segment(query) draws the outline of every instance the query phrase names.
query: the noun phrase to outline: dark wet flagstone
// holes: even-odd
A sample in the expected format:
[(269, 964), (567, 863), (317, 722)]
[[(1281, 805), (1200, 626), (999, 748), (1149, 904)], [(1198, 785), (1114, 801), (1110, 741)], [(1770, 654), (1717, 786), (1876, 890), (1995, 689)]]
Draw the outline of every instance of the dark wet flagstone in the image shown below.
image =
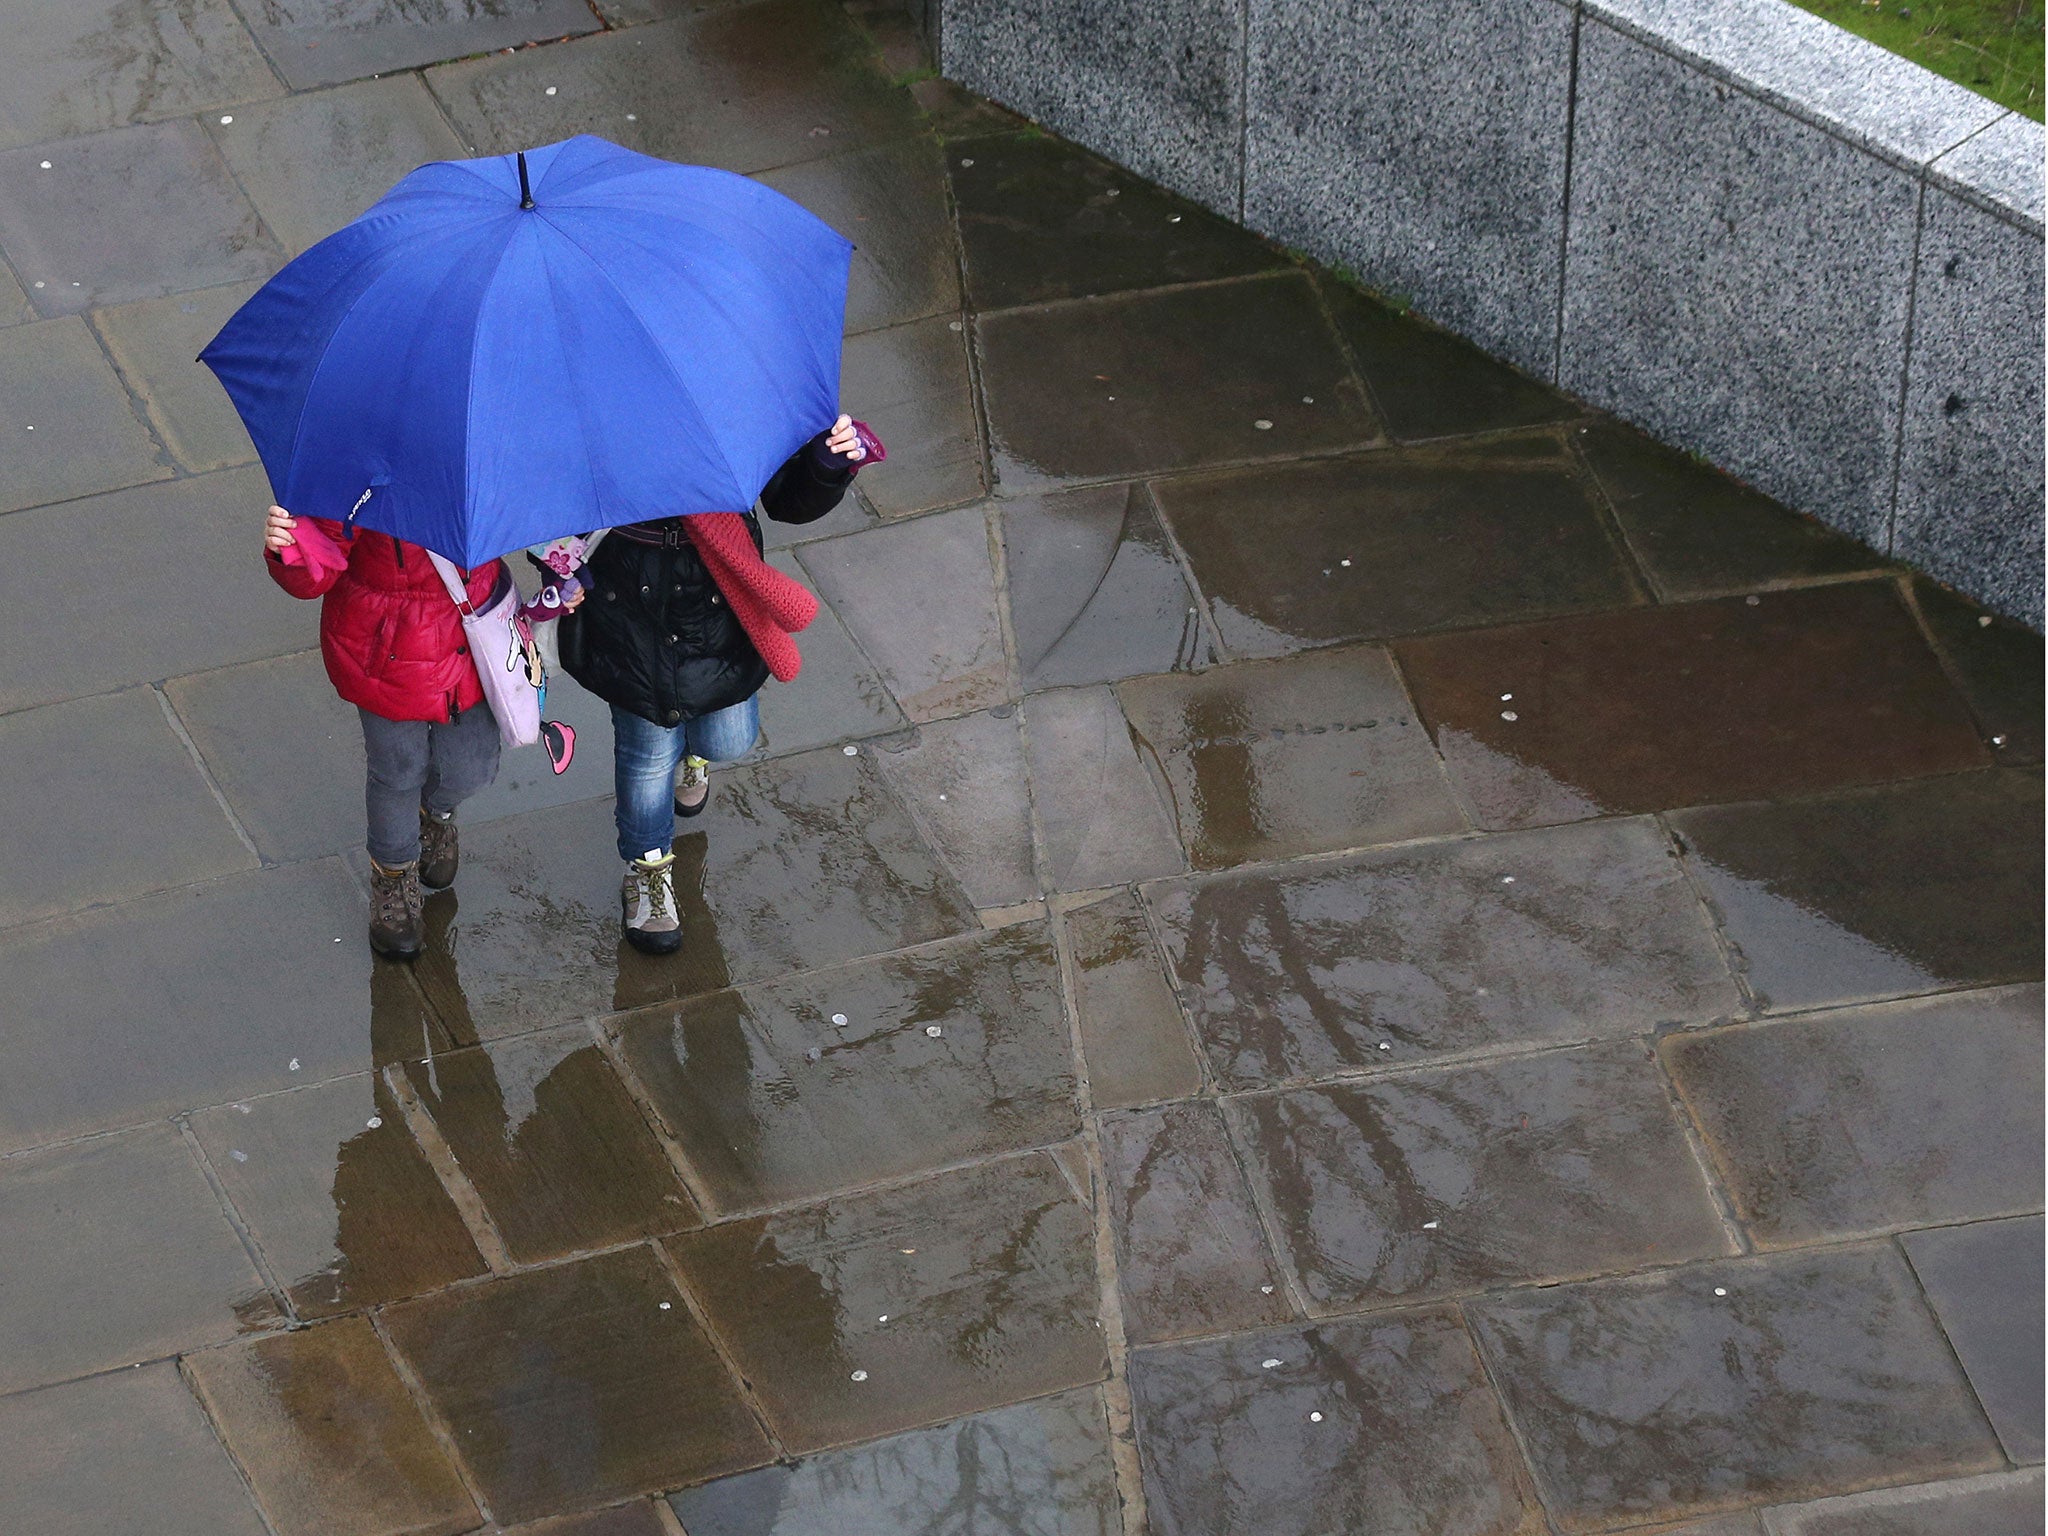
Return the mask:
[(267, 275), (283, 263), (285, 254), (268, 232), (202, 130), (193, 122), (179, 121), (125, 128), (64, 142), (0, 152), (0, 248), (30, 287), (29, 297), (41, 314), (54, 315)]
[(2029, 1472), (1998, 1474), (1850, 1495), (1770, 1512), (1770, 1536), (2035, 1536), (2043, 1522), (2042, 1474), (2038, 1468)]
[(1102, 1120), (1101, 1133), (1106, 1189), (1112, 1212), (1127, 1339), (1136, 1344), (1239, 1330), (1288, 1321), (1294, 1314), (1219, 1112), (1211, 1102), (1169, 1104)]
[(1889, 582), (1838, 585), (1674, 607), (1647, 608), (1398, 643), (1395, 652), (1454, 780), (1489, 829), (1780, 795), (1959, 770), (1988, 761), (1967, 713)]
[(578, 1028), (515, 1038), (406, 1064), (406, 1077), (472, 1183), (515, 1262), (531, 1263), (697, 1225), (700, 1216), (642, 1116), (586, 1029)]
[(1467, 825), (1384, 651), (1360, 648), (1178, 677), (1152, 677), (1122, 683), (1116, 690), (1141, 758), (1166, 780), (1176, 824), (1194, 867), (1202, 869), (1462, 832)]
[(1296, 1536), (1305, 1531), (1342, 1531), (1384, 1536), (1538, 1536), (1545, 1524), (1506, 1426), (1490, 1396), (1469, 1337), (1451, 1309), (1424, 1309), (1364, 1320), (1242, 1336), (1135, 1353), (1131, 1365), (1150, 1525), (1161, 1536)]
[(1142, 909), (1134, 895), (1123, 893), (1068, 913), (1064, 921), (1074, 965), (1074, 998), (1093, 1107), (1113, 1108), (1193, 1095), (1202, 1087), (1201, 1072), (1180, 1006), (1166, 978)]
[(1658, 828), (1634, 820), (1508, 837), (1439, 842), (1283, 870), (1161, 885), (1152, 891), (1169, 955), (1218, 1079), (1227, 1087), (1255, 1087), (1347, 1069), (1409, 1065), (1428, 1057), (1501, 1044), (1560, 1043), (1650, 1031), (1657, 1024), (1711, 1020), (1731, 1013), (1739, 1002), (1702, 911)]
[(112, 1532), (149, 1532), (151, 1536), (270, 1536), (243, 1481), (171, 1360), (0, 1399), (0, 1529), (43, 1536), (106, 1536)]
[(913, 952), (842, 966), (631, 1015), (616, 1024), (624, 1057), (711, 1196), (725, 1212), (782, 1203), (990, 1154), (1063, 1140), (1079, 1131), (1057, 963), (1046, 928), (1033, 924), (951, 940)]
[(2043, 1180), (2034, 1151), (2042, 1142), (2042, 991), (2037, 985), (1883, 1004), (1666, 1039), (1661, 1050), (1702, 1129), (1741, 1219), (1761, 1246), (1782, 1246), (1826, 1237), (2016, 1213), (2040, 1206)]
[(1662, 598), (1677, 601), (1750, 592), (1782, 583), (1877, 570), (1889, 564), (1882, 556), (1811, 519), (1800, 516), (1723, 473), (1625, 427), (1605, 422), (1574, 431), (1576, 446), (1608, 500), (1632, 548)]
[(785, 1447), (803, 1452), (930, 1423), (1100, 1379), (1107, 1371), (1104, 1341), (1095, 1320), (1097, 1295), (1091, 1219), (1048, 1156), (1033, 1156), (930, 1177), (917, 1183), (720, 1225), (667, 1240), (686, 1279), (754, 1390)]
[(1760, 1004), (1779, 1011), (1963, 985), (2031, 979), (2042, 973), (2042, 783), (2037, 773), (1968, 773), (1781, 805), (1747, 805), (1695, 810), (1671, 818)]
[(1233, 224), (1142, 180), (1077, 146), (1041, 133), (1029, 132), (956, 140), (947, 144), (946, 163), (958, 212), (970, 298), (977, 309), (984, 310), (1255, 273), (1285, 265), (1283, 253)]
[(493, 1513), (507, 1522), (573, 1510), (764, 1464), (770, 1449), (725, 1367), (651, 1252), (639, 1248), (502, 1278), (390, 1309), (384, 1316), (390, 1335), (419, 1378)]
[(1578, 405), (1449, 333), (1401, 312), (1342, 282), (1324, 278), (1320, 287), (1338, 328), (1370, 390), (1374, 403), (1396, 440), (1408, 441), (1494, 431), (1553, 421), (1578, 414)]
[(0, 1361), (0, 1392), (9, 1392), (160, 1357), (231, 1338), (243, 1327), (277, 1322), (278, 1311), (174, 1126), (159, 1124), (116, 1136), (38, 1150), (0, 1161), (0, 1291), (0, 1334), (10, 1342)]
[(2017, 1463), (2039, 1463), (2043, 1455), (2043, 1325), (2040, 1301), (2044, 1288), (2044, 1222), (2039, 1215), (1904, 1234), (1901, 1242), (1976, 1393), (1996, 1428), (2008, 1456)]
[(1254, 469), (1158, 484), (1156, 493), (1207, 600), (1224, 645), (1239, 656), (1271, 656), (1330, 641), (1406, 634), (1627, 605), (1640, 599), (1590, 492), (1572, 473), (1567, 455), (1548, 437), (1466, 448), (1401, 451)]
[(189, 1356), (185, 1366), (251, 1479), (258, 1499), (279, 1536), (456, 1536), (478, 1525), (476, 1508), (366, 1319), (351, 1317), (310, 1329)]
[(1978, 721), (1981, 732), (2001, 762), (2038, 763), (2043, 755), (2044, 652), (2041, 637), (2017, 622), (1994, 615), (1922, 577), (1912, 579), (1910, 598)]
[(294, 90), (392, 72), (457, 57), (595, 30), (598, 20), (581, 0), (410, 0), (398, 26), (382, 0), (264, 0), (249, 8), (252, 30)]
[[(9, 513), (172, 475), (83, 318), (64, 318), (0, 329), (0, 418), (11, 426), (8, 451), (0, 460), (0, 511)], [(26, 659), (33, 653), (10, 645), (9, 655)], [(42, 513), (27, 522), (48, 524), (51, 515)]]
[(96, 311), (91, 319), (128, 384), (141, 399), (153, 425), (184, 469), (199, 473), (254, 462), (257, 454), (229, 399), (209, 370), (195, 364), (194, 359), (261, 284), (251, 281), (172, 295)]
[(1570, 1533), (1857, 1489), (1881, 1481), (1920, 1480), (1984, 1470), (2000, 1463), (1997, 1447), (1903, 1261), (1888, 1244), (1695, 1265), (1666, 1273), (1507, 1293), (1468, 1307), (1555, 1519)]
[(1137, 486), (1109, 486), (1007, 501), (1001, 504), (1009, 610), (1025, 690), (1106, 682), (1141, 674), (1184, 670), (1216, 659), (1188, 586), (1145, 491)]
[[(364, 1074), (297, 1091), (222, 1106), (193, 1115), (191, 1125), (221, 1185), (302, 1317), (322, 1316), (411, 1296), (484, 1273), (487, 1268), (460, 1215), (415, 1142), (397, 1102), (377, 1076)], [(393, 966), (388, 985), (410, 986)]]
[(774, 1466), (671, 1495), (669, 1502), (692, 1536), (892, 1536), (898, 1532), (972, 1533), (976, 1536), (1114, 1536), (1122, 1529), (1101, 1403), (1094, 1392), (1070, 1392), (786, 1465)]
[(670, 1528), (661, 1521), (652, 1500), (639, 1500), (584, 1514), (567, 1516), (521, 1525), (504, 1536), (670, 1536)]
[(1377, 437), (1369, 412), (1305, 275), (1283, 274), (1173, 291), (1088, 300), (979, 316), (977, 334), (998, 479), (1006, 495), (1044, 489), (1069, 481), (1118, 478), (1198, 466), (1365, 446)]
[(1464, 1067), (1404, 1074), (1375, 1082), (1235, 1100), (1253, 1161), (1312, 1312), (1326, 1314), (1531, 1280), (1549, 1280), (1674, 1263), (1734, 1251), (1649, 1054), (1639, 1043), (1621, 1042)]

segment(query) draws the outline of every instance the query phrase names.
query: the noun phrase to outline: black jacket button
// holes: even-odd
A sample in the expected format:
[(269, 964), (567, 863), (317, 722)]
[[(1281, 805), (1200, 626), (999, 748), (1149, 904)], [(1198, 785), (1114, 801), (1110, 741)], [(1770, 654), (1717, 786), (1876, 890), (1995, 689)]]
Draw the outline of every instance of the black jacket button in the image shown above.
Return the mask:
[(680, 722), (681, 716), (679, 711), (671, 710), (667, 712), (665, 719), (670, 725), (674, 725)]
[(711, 606), (720, 606), (723, 600), (719, 594), (713, 593), (709, 599)]

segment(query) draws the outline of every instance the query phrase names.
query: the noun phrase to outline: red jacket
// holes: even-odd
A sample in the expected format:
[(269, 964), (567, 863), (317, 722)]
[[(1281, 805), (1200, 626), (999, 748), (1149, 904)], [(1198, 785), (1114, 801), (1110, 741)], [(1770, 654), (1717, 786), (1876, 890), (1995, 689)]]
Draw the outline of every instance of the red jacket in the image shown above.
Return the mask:
[[(328, 675), (341, 698), (390, 720), (444, 721), (483, 702), (483, 693), (456, 609), (423, 547), (375, 531), (359, 530), (350, 536), (338, 521), (305, 518), (349, 552), (347, 570), (322, 579), (303, 566), (287, 566), (274, 554), (264, 562), (277, 584), (296, 598), (324, 597), (320, 626), (322, 655)], [(469, 599), (479, 609), (487, 603), (505, 567), (494, 559), (468, 573)]]

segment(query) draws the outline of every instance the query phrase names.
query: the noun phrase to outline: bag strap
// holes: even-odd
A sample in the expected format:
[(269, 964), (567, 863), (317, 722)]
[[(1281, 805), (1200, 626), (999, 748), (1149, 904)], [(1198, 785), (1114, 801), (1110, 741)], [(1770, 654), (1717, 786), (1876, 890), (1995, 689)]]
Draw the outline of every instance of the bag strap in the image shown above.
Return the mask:
[(460, 613), (467, 618), (474, 618), (477, 614), (468, 596), (467, 584), (456, 567), (444, 557), (429, 549), (427, 554), (449, 595)]

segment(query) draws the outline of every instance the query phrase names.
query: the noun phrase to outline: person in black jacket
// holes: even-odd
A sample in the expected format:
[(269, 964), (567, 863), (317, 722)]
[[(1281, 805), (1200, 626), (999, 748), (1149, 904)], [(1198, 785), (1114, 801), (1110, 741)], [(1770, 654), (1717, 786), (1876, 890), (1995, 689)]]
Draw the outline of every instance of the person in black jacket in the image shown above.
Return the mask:
[[(614, 728), (618, 848), (627, 865), (623, 896), (625, 938), (644, 953), (672, 954), (682, 942), (672, 878), (674, 817), (696, 815), (709, 800), (709, 763), (736, 759), (752, 748), (758, 732), (757, 691), (770, 674), (682, 527), (682, 518), (673, 517), (610, 529), (581, 573), (588, 595), (577, 611), (560, 620), (559, 648), (562, 665), (584, 687), (610, 704)], [(760, 507), (776, 521), (801, 525), (824, 516), (842, 500), (862, 451), (853, 423), (843, 415), (782, 465), (761, 492)], [(758, 521), (751, 510), (744, 514), (757, 550), (764, 547)]]

